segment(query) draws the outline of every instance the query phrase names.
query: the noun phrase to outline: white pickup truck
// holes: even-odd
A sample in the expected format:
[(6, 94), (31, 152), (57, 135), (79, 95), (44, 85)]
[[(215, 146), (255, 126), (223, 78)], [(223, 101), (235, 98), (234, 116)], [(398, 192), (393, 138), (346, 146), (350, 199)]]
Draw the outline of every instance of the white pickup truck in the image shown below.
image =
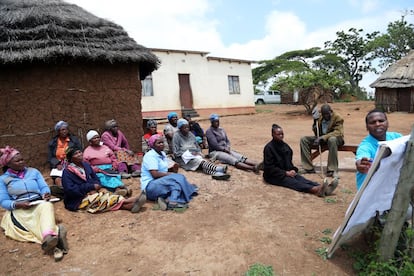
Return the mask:
[(255, 104), (274, 104), (281, 103), (281, 100), (280, 91), (266, 91), (254, 95), (254, 100)]

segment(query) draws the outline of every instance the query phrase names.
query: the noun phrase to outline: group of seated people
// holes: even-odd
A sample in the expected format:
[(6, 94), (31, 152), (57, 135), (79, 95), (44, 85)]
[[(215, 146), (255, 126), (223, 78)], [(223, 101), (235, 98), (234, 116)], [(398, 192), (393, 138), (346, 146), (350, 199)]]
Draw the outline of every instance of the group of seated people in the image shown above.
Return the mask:
[[(119, 129), (116, 120), (110, 120), (105, 123), (105, 132), (100, 135), (97, 131), (91, 130), (85, 135), (89, 144), (83, 151), (78, 138), (70, 133), (66, 122), (60, 121), (55, 126), (56, 136), (50, 141), (48, 158), (51, 168), (62, 172), (53, 176), (53, 187), (61, 187), (65, 208), (71, 211), (84, 210), (90, 213), (120, 210), (128, 210), (134, 213), (139, 212), (147, 199), (157, 202), (161, 210), (173, 210), (187, 207), (192, 198), (198, 194), (198, 187), (177, 171), (179, 167), (187, 171), (200, 171), (218, 180), (227, 180), (230, 176), (227, 172), (227, 165), (232, 165), (239, 169), (256, 173), (263, 169), (263, 177), (266, 183), (277, 185), (319, 196), (331, 195), (337, 186), (337, 177), (331, 184), (324, 180), (321, 184), (307, 179), (300, 174), (298, 169), (292, 162), (293, 151), (289, 145), (283, 141), (284, 133), (281, 126), (273, 124), (271, 128), (272, 139), (264, 146), (262, 163), (255, 162), (231, 148), (229, 138), (220, 124), (220, 117), (216, 114), (210, 115), (210, 126), (205, 133), (199, 133), (199, 140), (191, 130), (191, 122), (183, 118), (178, 119), (177, 113), (171, 112), (163, 133), (157, 131), (157, 122), (149, 119), (146, 126), (148, 130), (143, 137), (143, 148), (145, 152), (141, 165), (130, 148), (125, 136)], [(52, 253), (56, 261), (61, 260), (68, 251), (65, 226), (56, 225), (51, 197), (51, 190), (40, 172), (34, 168), (26, 167), (23, 155), (16, 149), (7, 146), (0, 149), (0, 165), (4, 172), (0, 177), (0, 206), (7, 210), (1, 221), (1, 226), (5, 231), (6, 236), (19, 241), (39, 242), (44, 253)], [(402, 135), (397, 133), (387, 133), (388, 123), (385, 112), (374, 110), (366, 115), (366, 126), (369, 133), (358, 148), (356, 165), (358, 173), (358, 185), (360, 185), (360, 175), (366, 175), (379, 141), (395, 139)], [(141, 176), (141, 192), (139, 196), (131, 197), (131, 190), (123, 184), (122, 177)], [(202, 154), (202, 148), (208, 149), (208, 155)]]

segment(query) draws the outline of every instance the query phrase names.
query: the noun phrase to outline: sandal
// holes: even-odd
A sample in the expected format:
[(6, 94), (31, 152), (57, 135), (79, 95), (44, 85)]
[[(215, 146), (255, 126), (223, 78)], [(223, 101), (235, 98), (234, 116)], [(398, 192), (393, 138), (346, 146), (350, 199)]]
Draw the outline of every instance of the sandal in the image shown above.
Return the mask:
[(328, 185), (325, 191), (325, 195), (328, 196), (332, 195), (333, 192), (337, 187), (339, 183), (339, 182), (338, 178), (334, 178), (332, 182)]
[(176, 203), (170, 203), (170, 201), (167, 205), (167, 210), (183, 209), (184, 209), (188, 208), (188, 204)]
[(320, 189), (317, 195), (319, 197), (324, 197), (328, 186), (328, 181), (326, 177), (323, 181), (322, 187)]
[(58, 242), (58, 237), (55, 235), (47, 235), (43, 240), (41, 247), (44, 252), (47, 253), (49, 252), (57, 246)]
[(131, 210), (132, 213), (138, 213), (142, 207), (146, 202), (147, 198), (145, 192), (141, 192), (140, 196), (137, 198)]
[(61, 224), (58, 225), (59, 230), (58, 235), (58, 241), (57, 248), (61, 249), (63, 253), (63, 254), (67, 254), (69, 249), (67, 238), (67, 231), (65, 227)]
[(56, 247), (57, 248), (55, 248), (53, 253), (55, 262), (57, 262), (63, 259), (64, 253), (62, 250)]
[(160, 208), (160, 210), (166, 211), (168, 207), (168, 205), (164, 198), (160, 197), (158, 197), (157, 202)]

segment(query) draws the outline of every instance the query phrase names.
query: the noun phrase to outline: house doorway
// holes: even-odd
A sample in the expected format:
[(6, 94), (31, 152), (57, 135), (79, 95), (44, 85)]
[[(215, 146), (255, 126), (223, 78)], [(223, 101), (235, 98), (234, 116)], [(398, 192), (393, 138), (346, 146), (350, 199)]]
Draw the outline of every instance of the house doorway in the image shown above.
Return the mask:
[(411, 106), (411, 95), (410, 90), (409, 88), (405, 88), (403, 89), (398, 89), (398, 111), (408, 112), (412, 112), (412, 110), (410, 110)]
[(198, 116), (197, 112), (193, 109), (193, 97), (190, 82), (190, 75), (188, 74), (178, 74), (179, 85), (180, 101), (181, 109), (183, 118), (188, 112), (192, 117), (197, 116)]

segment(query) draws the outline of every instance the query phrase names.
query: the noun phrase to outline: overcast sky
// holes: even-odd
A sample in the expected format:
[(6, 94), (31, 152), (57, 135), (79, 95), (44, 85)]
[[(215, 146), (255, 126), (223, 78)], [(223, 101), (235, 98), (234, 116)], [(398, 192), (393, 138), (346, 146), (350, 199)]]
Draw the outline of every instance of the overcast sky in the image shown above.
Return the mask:
[[(213, 56), (251, 60), (271, 59), (287, 51), (302, 49), (319, 46), (323, 47), (325, 41), (335, 40), (337, 31), (347, 31), (350, 27), (361, 28), (368, 32), (376, 31), (385, 32), (388, 23), (397, 20), (409, 10), (414, 10), (414, 1), (409, 0), (236, 0), (118, 0), (65, 0), (73, 3), (98, 16), (114, 22), (122, 26), (137, 43), (150, 48), (159, 48), (204, 51), (209, 52)], [(377, 77), (372, 75), (365, 77), (362, 83), (365, 87)], [(414, 15), (408, 14), (405, 18), (410, 23), (414, 23)]]

